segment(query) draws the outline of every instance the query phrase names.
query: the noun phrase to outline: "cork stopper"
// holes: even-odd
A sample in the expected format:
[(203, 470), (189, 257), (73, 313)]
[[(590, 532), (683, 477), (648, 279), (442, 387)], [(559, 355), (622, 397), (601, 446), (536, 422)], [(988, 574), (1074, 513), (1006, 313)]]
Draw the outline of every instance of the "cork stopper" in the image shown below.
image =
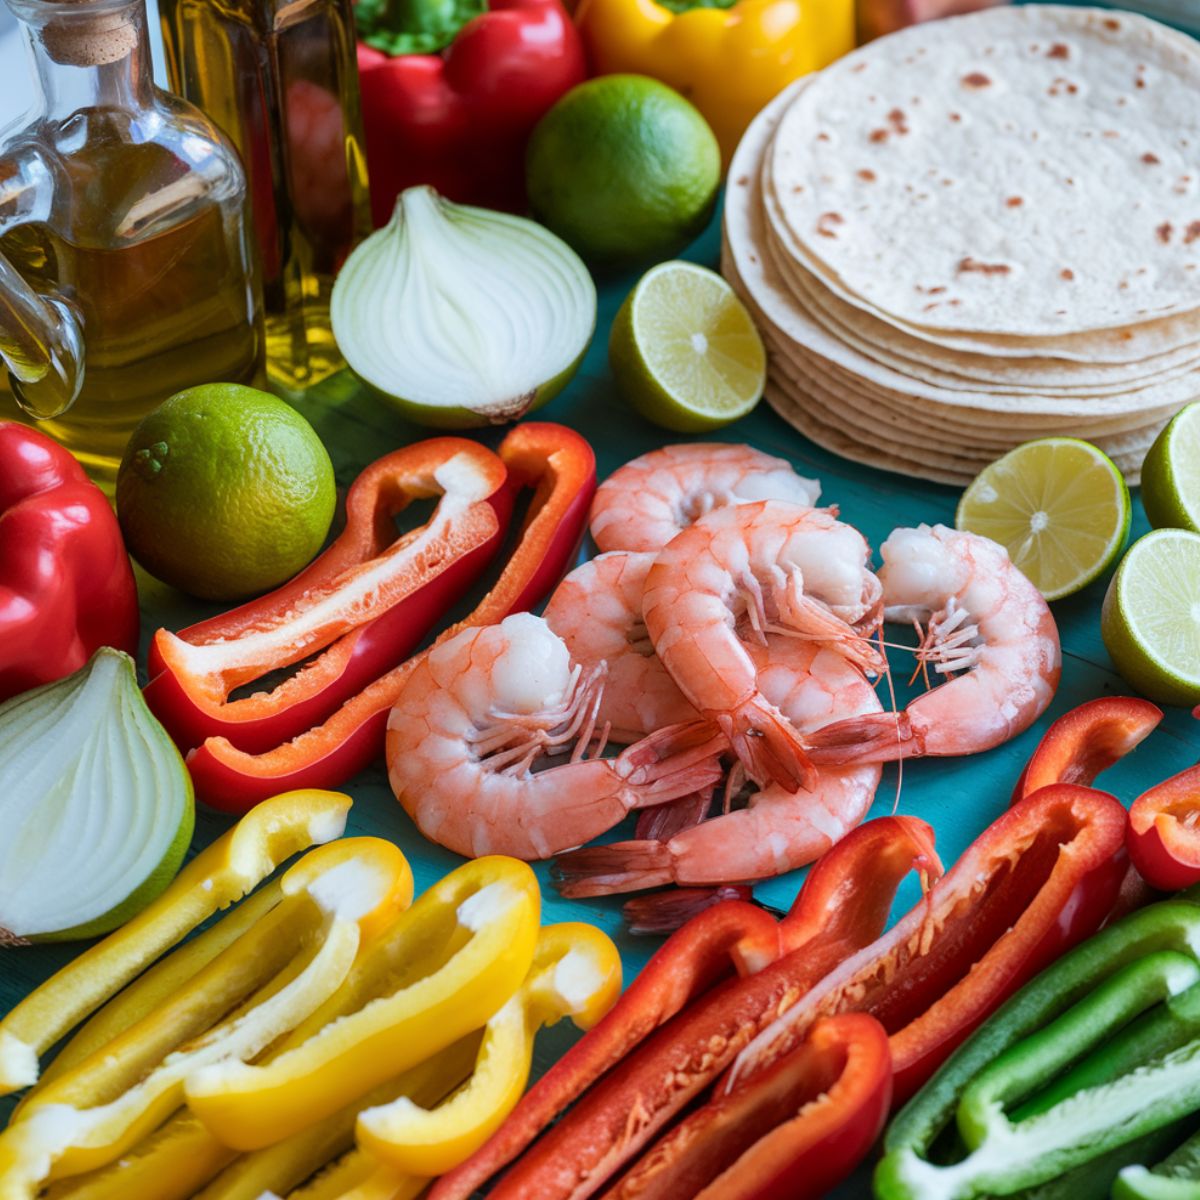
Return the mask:
[(137, 46), (139, 35), (136, 19), (136, 9), (124, 4), (115, 7), (104, 0), (59, 0), (51, 6), (55, 15), (49, 17), (37, 32), (47, 54), (57, 63), (79, 67), (99, 66), (119, 61), (129, 56)]

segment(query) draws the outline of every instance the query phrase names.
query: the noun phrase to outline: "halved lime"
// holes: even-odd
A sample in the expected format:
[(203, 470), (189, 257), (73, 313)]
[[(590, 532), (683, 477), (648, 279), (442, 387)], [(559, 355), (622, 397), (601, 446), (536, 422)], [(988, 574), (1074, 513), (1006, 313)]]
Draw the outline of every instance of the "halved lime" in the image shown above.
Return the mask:
[(1124, 548), (1128, 535), (1131, 507), (1129, 490), (1119, 470), (1105, 454), (1090, 443), (1073, 438), (1053, 437), (1022, 444), (986, 468), (963, 493), (956, 514), (956, 528), (990, 538), (1006, 547), (1015, 564), (1050, 601), (1076, 593), (1106, 571)]
[(1200, 401), (1183, 408), (1161, 432), (1146, 455), (1142, 470), (1142, 498), (1151, 525), (1156, 528), (1173, 528), (1200, 531)]
[(1118, 671), (1136, 689), (1159, 703), (1192, 706), (1200, 702), (1200, 533), (1165, 528), (1148, 533), (1131, 547), (1111, 581), (1102, 609), (1101, 635)]
[(749, 413), (761, 398), (766, 376), (766, 350), (751, 318), (727, 282), (716, 273), (691, 263), (673, 260), (654, 267), (643, 276), (623, 304), (614, 323), (609, 346), (611, 367), (622, 391), (640, 415), (667, 429), (690, 433), (718, 429)]

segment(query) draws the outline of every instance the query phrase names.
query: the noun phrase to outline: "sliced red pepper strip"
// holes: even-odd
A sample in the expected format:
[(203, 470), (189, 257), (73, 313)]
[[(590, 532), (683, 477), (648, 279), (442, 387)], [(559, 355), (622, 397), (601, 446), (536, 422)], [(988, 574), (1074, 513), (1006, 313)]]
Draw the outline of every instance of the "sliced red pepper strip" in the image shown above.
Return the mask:
[(105, 644), (136, 655), (139, 624), (136, 584), (111, 504), (70, 453), (44, 434), (17, 422), (0, 421), (0, 702), (31, 688), (56, 681), (84, 666), (95, 651)]
[[(718, 1075), (757, 1030), (764, 1028), (787, 1000), (803, 994), (835, 965), (883, 932), (896, 888), (911, 869), (940, 874), (930, 827), (911, 817), (888, 817), (867, 823), (843, 839), (813, 867), (790, 913), (778, 923), (749, 916), (753, 908), (735, 900), (704, 911), (670, 938), (602, 1023), (586, 1035), (527, 1095), (479, 1153), (435, 1184), (428, 1200), (465, 1200), (501, 1167), (526, 1153), (489, 1193), (492, 1200), (545, 1200), (591, 1196)], [(528, 1150), (533, 1140), (565, 1106), (590, 1087), (573, 1109)], [(730, 979), (729, 957), (752, 975)]]
[(1139, 797), (1131, 806), (1128, 846), (1134, 865), (1149, 885), (1164, 891), (1178, 891), (1200, 881), (1200, 830), (1196, 824), (1200, 817), (1200, 766), (1188, 769), (1159, 784)]
[[(399, 664), (487, 566), (501, 544), (513, 503), (503, 463), (487, 449), (463, 438), (443, 437), (421, 442), (379, 458), (357, 477), (346, 498), (346, 528), (329, 548), (291, 582), (269, 594), (175, 634), (158, 629), (149, 651), (147, 701), (185, 753), (210, 737), (223, 737), (242, 750), (262, 752), (312, 727), (386, 671)], [(231, 692), (272, 670), (293, 664), (319, 650), (319, 656), (272, 690), (231, 701)], [(422, 528), (398, 537), (393, 519), (415, 499), (439, 497), (436, 511)]]
[(1097, 776), (1134, 749), (1153, 731), (1163, 718), (1162, 710), (1148, 701), (1132, 697), (1103, 697), (1080, 705), (1059, 718), (1049, 727), (1018, 780), (1012, 798), (1013, 805), (1043, 787), (1058, 783), (1091, 785)]
[(671, 1200), (684, 1194), (700, 1200), (819, 1200), (851, 1173), (870, 1150), (882, 1130), (891, 1103), (892, 1075), (887, 1033), (877, 1021), (864, 1014), (845, 1014), (818, 1021), (801, 1045), (727, 1095), (712, 1100), (672, 1129), (605, 1196), (605, 1200)]
[[(552, 423), (528, 422), (511, 429), (498, 450), (513, 486), (535, 488), (516, 548), (493, 587), (469, 616), (439, 636), (439, 643), (465, 627), (489, 624), (538, 602), (572, 563), (582, 538), (595, 485), (595, 458), (589, 444), (576, 432)], [(240, 813), (280, 790), (300, 786), (319, 786), (315, 780), (342, 782), (366, 766), (383, 748), (387, 715), (418, 657), (394, 667), (345, 703), (321, 724), (264, 753), (255, 755), (238, 750), (225, 738), (210, 738), (187, 756), (197, 796), (213, 806)]]
[(907, 1099), (984, 1019), (1028, 980), (1066, 950), (1098, 930), (1113, 910), (1127, 869), (1125, 810), (1113, 797), (1090, 788), (1061, 784), (1042, 789), (1006, 812), (980, 835), (945, 877), (884, 936), (834, 970), (741, 1053), (725, 1085), (727, 1089), (794, 1048), (818, 1015), (864, 1010), (879, 1019), (891, 1036), (896, 1101)]

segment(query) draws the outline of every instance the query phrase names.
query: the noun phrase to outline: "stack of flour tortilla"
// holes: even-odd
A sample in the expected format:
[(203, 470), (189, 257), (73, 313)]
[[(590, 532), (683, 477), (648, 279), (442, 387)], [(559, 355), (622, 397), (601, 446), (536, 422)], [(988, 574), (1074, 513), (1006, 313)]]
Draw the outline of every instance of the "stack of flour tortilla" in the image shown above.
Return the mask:
[(1087, 438), (1104, 449), (1133, 483), (1155, 434), (1179, 407), (1200, 397), (1200, 42), (1131, 13), (1054, 6), (1004, 8), (918, 26), (872, 43), (785, 91), (753, 123), (732, 160), (727, 191), (722, 269), (758, 319), (771, 356), (767, 397), (778, 412), (818, 444), (851, 459), (933, 480), (963, 484), (1012, 445), (1059, 433)]

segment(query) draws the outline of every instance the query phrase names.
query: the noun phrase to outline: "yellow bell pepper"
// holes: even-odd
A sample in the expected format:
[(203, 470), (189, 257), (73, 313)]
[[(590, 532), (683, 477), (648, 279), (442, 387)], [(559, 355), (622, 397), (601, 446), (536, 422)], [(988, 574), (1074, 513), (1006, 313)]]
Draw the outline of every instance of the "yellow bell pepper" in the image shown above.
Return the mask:
[(391, 921), (412, 895), (412, 874), (400, 850), (384, 840), (360, 837), (319, 848), (300, 861), (281, 879), (282, 902), (192, 977), (178, 992), (40, 1090), (20, 1111), (0, 1138), (0, 1200), (33, 1200), (44, 1182), (90, 1171), (114, 1162), (158, 1128), (181, 1104), (187, 1079), (195, 1072), (230, 1059), (254, 1058), (300, 1023), (336, 991), (350, 971), (365, 933)]
[(149, 964), (215, 912), (242, 898), (287, 858), (312, 845), (330, 841), (342, 835), (351, 800), (341, 793), (304, 790), (281, 795), (261, 804), (182, 870), (171, 885), (137, 917), (74, 960), (18, 1005), (0, 1023), (0, 1096), (37, 1082), (40, 1055), (117, 992)]
[(714, 130), (726, 164), (750, 121), (773, 97), (796, 78), (822, 68), (855, 46), (855, 0), (740, 0), (729, 8), (694, 8), (677, 13), (653, 0), (583, 0), (575, 16), (594, 70), (600, 74), (627, 72), (653, 76), (681, 92), (696, 106)]
[(622, 987), (619, 951), (604, 933), (587, 924), (570, 923), (548, 926), (540, 932), (533, 964), (521, 988), (488, 1020), (473, 1074), (465, 1087), (435, 1109), (422, 1108), (406, 1097), (386, 1105), (364, 1109), (358, 1120), (358, 1145), (380, 1159), (382, 1175), (437, 1176), (460, 1164), (485, 1142), (521, 1098), (530, 1072), (536, 1031), (569, 1015), (584, 1030), (600, 1019), (614, 1003)]
[(494, 855), (469, 862), (438, 882), (365, 951), (337, 994), (293, 1031), (290, 1047), (263, 1065), (231, 1060), (189, 1074), (186, 1087), (187, 1104), (222, 1142), (240, 1150), (256, 1150), (281, 1140), (330, 1115), (377, 1086), (482, 1026), (516, 991), (533, 961), (540, 914), (540, 894), (535, 876), (524, 862)]

